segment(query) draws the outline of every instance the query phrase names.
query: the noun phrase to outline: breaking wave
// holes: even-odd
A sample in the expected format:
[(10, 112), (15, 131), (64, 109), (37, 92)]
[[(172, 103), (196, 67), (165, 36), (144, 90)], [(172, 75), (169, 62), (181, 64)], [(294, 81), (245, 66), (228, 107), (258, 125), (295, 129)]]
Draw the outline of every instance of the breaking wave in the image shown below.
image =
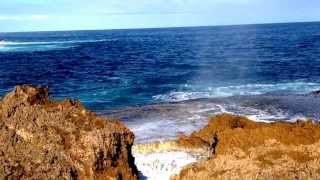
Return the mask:
[(44, 51), (60, 49), (66, 49), (74, 47), (81, 43), (87, 43), (102, 42), (109, 41), (106, 39), (99, 39), (97, 40), (80, 40), (60, 41), (35, 41), (31, 42), (5, 41), (0, 41), (0, 52), (8, 52), (33, 51)]
[(204, 88), (195, 86), (185, 85), (187, 87), (185, 91), (174, 91), (167, 94), (162, 94), (153, 96), (154, 99), (166, 102), (176, 102), (195, 99), (208, 98), (225, 97), (245, 95), (259, 95), (269, 93), (281, 92), (302, 94), (318, 90), (320, 89), (320, 83), (302, 82), (290, 82), (288, 83), (266, 84), (250, 84), (234, 86), (214, 87), (208, 87)]

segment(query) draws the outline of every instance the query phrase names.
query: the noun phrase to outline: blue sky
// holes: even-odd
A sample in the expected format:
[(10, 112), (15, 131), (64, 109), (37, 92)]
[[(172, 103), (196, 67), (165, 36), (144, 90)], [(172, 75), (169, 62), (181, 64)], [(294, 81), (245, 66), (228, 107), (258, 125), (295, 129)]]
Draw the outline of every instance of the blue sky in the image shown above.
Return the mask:
[(0, 0), (0, 32), (15, 31), (67, 30), (88, 29), (110, 29), (164, 27), (196, 26), (219, 25), (241, 24), (262, 23), (285, 22), (312, 21), (320, 21), (320, 0)]

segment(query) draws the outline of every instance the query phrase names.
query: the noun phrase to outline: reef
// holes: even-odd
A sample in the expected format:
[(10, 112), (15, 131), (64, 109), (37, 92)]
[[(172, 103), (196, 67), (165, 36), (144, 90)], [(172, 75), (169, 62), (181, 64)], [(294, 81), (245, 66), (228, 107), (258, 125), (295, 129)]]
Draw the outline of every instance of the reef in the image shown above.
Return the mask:
[(0, 102), (0, 179), (73, 179), (138, 179), (138, 173), (131, 150), (134, 140), (134, 134), (128, 129), (118, 120), (100, 118), (96, 114), (85, 109), (83, 105), (78, 101), (72, 100), (55, 101), (49, 99), (49, 93), (48, 88), (38, 87), (24, 85), (22, 86), (17, 86), (14, 91), (7, 94)]
[(202, 160), (188, 165), (181, 170), (179, 174), (170, 178), (175, 180), (190, 179), (318, 179), (320, 175), (320, 127), (319, 123), (312, 121), (298, 121), (293, 123), (283, 122), (264, 123), (251, 121), (244, 117), (223, 114), (211, 118), (207, 126), (200, 130), (193, 133), (189, 136), (182, 135), (176, 142), (180, 147), (193, 148), (209, 148), (211, 156), (207, 159)]

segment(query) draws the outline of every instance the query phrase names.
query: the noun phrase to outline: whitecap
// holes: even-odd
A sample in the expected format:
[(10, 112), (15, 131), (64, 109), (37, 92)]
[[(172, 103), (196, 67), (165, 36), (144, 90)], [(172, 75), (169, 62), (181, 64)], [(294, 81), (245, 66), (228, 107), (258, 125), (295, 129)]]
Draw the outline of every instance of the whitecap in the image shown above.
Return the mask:
[(90, 40), (76, 40), (58, 41), (29, 41), (31, 42), (26, 41), (22, 42), (18, 41), (0, 41), (0, 45), (4, 46), (9, 45), (33, 45), (50, 44), (68, 44), (79, 43), (83, 43), (100, 42), (104, 42), (109, 40), (107, 39), (100, 39), (92, 40), (88, 39)]
[(16, 41), (0, 41), (0, 52), (11, 52), (30, 51), (44, 51), (61, 49), (65, 49), (72, 48), (78, 46), (76, 45), (81, 43), (85, 43), (104, 42), (109, 40), (107, 39), (97, 39), (95, 40), (80, 40), (60, 41), (32, 41), (30, 42), (26, 41), (22, 42)]
[(160, 94), (152, 97), (156, 100), (166, 102), (176, 102), (190, 100), (195, 99), (208, 98), (225, 97), (247, 95), (258, 95), (275, 92), (292, 92), (300, 94), (306, 93), (320, 89), (320, 83), (304, 82), (289, 82), (287, 83), (265, 84), (249, 84), (233, 86), (209, 87), (202, 87), (189, 85), (183, 87), (188, 87), (188, 89), (181, 91), (173, 91), (166, 94)]

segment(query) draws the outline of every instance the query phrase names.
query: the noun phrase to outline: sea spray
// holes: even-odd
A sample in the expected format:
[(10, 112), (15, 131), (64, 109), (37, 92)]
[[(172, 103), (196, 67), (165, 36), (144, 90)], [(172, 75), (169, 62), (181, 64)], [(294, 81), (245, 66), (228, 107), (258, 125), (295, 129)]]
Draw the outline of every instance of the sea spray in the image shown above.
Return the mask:
[(135, 157), (135, 162), (140, 172), (141, 179), (156, 180), (161, 180), (170, 179), (171, 176), (178, 174), (183, 167), (191, 163), (197, 162), (202, 159), (207, 159), (210, 155), (210, 150), (205, 147), (201, 148), (189, 148), (180, 146), (177, 142), (173, 141), (167, 141), (163, 142), (159, 142), (144, 144), (137, 144), (133, 146), (133, 154)]

